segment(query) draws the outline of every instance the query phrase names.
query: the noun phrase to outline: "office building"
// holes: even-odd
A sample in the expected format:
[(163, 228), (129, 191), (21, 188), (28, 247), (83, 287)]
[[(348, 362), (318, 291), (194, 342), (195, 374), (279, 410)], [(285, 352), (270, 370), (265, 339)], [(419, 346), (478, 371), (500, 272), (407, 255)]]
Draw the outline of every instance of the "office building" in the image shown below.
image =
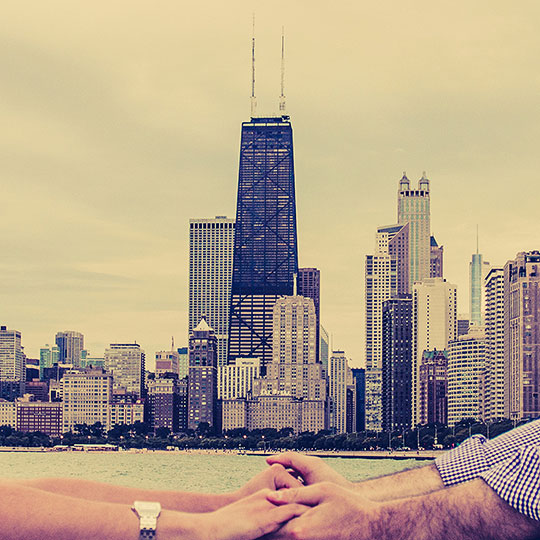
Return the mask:
[(229, 325), (229, 360), (241, 357), (260, 358), (263, 375), (267, 364), (272, 360), (273, 307), (279, 296), (294, 294), (294, 277), (298, 272), (295, 191), (292, 128), (288, 116), (267, 118), (255, 117), (242, 124), (237, 205), (234, 245), (232, 289)]
[(401, 296), (410, 294), (410, 280), (409, 276), (410, 272), (410, 261), (409, 248), (410, 240), (409, 235), (410, 227), (408, 223), (398, 224), (378, 227), (377, 232), (377, 251), (389, 254), (391, 258), (395, 260), (396, 268), (396, 295)]
[(485, 297), (484, 280), (490, 269), (490, 264), (484, 260), (482, 254), (478, 253), (473, 254), (469, 267), (470, 297), (470, 324), (477, 326), (484, 326)]
[(122, 425), (132, 425), (138, 422), (145, 422), (145, 402), (144, 398), (139, 398), (133, 395), (133, 394), (121, 393), (113, 394), (111, 402), (109, 406), (110, 422), (111, 428)]
[(463, 315), (459, 315), (459, 317), (457, 321), (457, 334), (458, 336), (467, 334), (469, 332), (470, 324), (470, 320), (464, 316)]
[(150, 426), (154, 431), (161, 427), (169, 428), (172, 433), (180, 431), (181, 393), (187, 389), (185, 385), (182, 387), (179, 383), (178, 375), (173, 373), (165, 373), (162, 375), (148, 380), (148, 395), (147, 395), (149, 410)]
[(320, 325), (319, 330), (319, 337), (320, 335), (319, 344), (319, 360), (323, 367), (323, 374), (324, 378), (328, 378), (328, 368), (330, 345), (330, 339), (329, 335), (324, 326)]
[(188, 347), (182, 347), (177, 349), (178, 353), (179, 379), (182, 379), (188, 376), (189, 368), (189, 360)]
[(430, 191), (429, 181), (424, 173), (418, 184), (417, 190), (411, 189), (409, 180), (404, 172), (398, 188), (398, 224), (409, 223), (409, 283), (410, 289), (415, 282), (424, 280), (430, 276)]
[(410, 296), (385, 300), (382, 306), (382, 430), (401, 430), (410, 427), (411, 417), (412, 350), (412, 300)]
[(505, 416), (514, 420), (536, 418), (540, 416), (540, 262), (540, 251), (519, 252), (515, 259), (508, 261), (504, 267), (504, 326), (505, 386), (507, 390)]
[(396, 260), (388, 254), (388, 233), (376, 233), (376, 254), (366, 256), (365, 277), (366, 321), (366, 401), (365, 405), (366, 423), (366, 430), (382, 430), (382, 307), (384, 301), (397, 294), (397, 283)]
[[(337, 350), (332, 353), (329, 363), (329, 396), (331, 400), (330, 428), (336, 433), (346, 433), (346, 421), (347, 415), (346, 411), (347, 397), (347, 388), (349, 380), (348, 374), (349, 366), (344, 351)], [(367, 379), (366, 381), (366, 390), (367, 388)]]
[(320, 362), (320, 356), (319, 352), (320, 344), (320, 271), (316, 268), (299, 268), (297, 279), (297, 295), (300, 296), (312, 299), (314, 303), (317, 323), (316, 338), (316, 358), (317, 362)]
[(72, 365), (74, 367), (80, 367), (81, 352), (84, 350), (84, 338), (83, 334), (75, 331), (65, 331), (61, 332), (57, 332), (55, 340), (59, 350), (59, 363)]
[(116, 391), (121, 388), (138, 397), (144, 397), (145, 390), (144, 386), (145, 362), (145, 353), (137, 343), (118, 343), (111, 344), (109, 348), (105, 350), (104, 359), (105, 369), (112, 374), (114, 382), (114, 390)]
[(56, 345), (51, 346), (47, 343), (44, 347), (40, 348), (40, 379), (43, 379), (43, 370), (46, 368), (51, 368), (55, 365), (58, 365), (60, 362), (60, 348)]
[(424, 351), (436, 350), (447, 350), (449, 342), (454, 340), (456, 336), (457, 306), (457, 287), (440, 278), (428, 278), (423, 281), (415, 283), (413, 287), (413, 324), (412, 337), (413, 341), (412, 356), (412, 397), (411, 401), (412, 413), (412, 426), (416, 426), (420, 421), (419, 373)]
[(218, 367), (218, 399), (233, 399), (246, 398), (253, 388), (253, 381), (260, 376), (260, 359), (256, 358), (237, 358), (230, 364)]
[(22, 397), (17, 399), (16, 404), (17, 426), (18, 431), (30, 433), (36, 432), (40, 432), (53, 437), (58, 437), (63, 433), (62, 428), (62, 403), (56, 402), (47, 402), (35, 401), (33, 395), (26, 394)]
[(365, 368), (351, 368), (356, 387), (356, 427), (355, 432), (361, 432), (365, 431)]
[(485, 313), (486, 360), (482, 399), (483, 407), (483, 419), (489, 421), (505, 418), (505, 367), (504, 346), (505, 342), (504, 335), (504, 272), (502, 268), (492, 268), (485, 278), (485, 294), (486, 298)]
[(213, 330), (203, 317), (198, 325), (194, 328), (189, 338), (189, 370), (188, 409), (188, 429), (197, 429), (200, 423), (205, 423), (219, 431), (221, 418), (217, 396), (217, 340)]
[(484, 328), (473, 326), (467, 335), (460, 336), (455, 340), (450, 341), (448, 345), (448, 424), (452, 426), (466, 418), (472, 418), (479, 421), (482, 417), (482, 404), (481, 399), (485, 365), (486, 344)]
[(175, 374), (179, 377), (179, 355), (178, 350), (174, 350), (174, 343), (171, 351), (162, 351), (156, 352), (155, 359), (155, 371), (156, 377), (167, 373), (171, 373)]
[(420, 367), (419, 378), (420, 424), (426, 424), (437, 423), (447, 425), (448, 421), (448, 379), (447, 375), (448, 367), (448, 352), (435, 350), (429, 351), (424, 351)]
[(234, 229), (234, 220), (223, 216), (218, 216), (212, 219), (191, 219), (189, 225), (190, 229), (189, 246), (189, 334), (204, 316), (207, 322), (214, 330), (217, 341), (218, 365), (223, 365), (227, 363), (227, 350), (229, 315), (229, 307), (231, 288), (233, 257)]
[(16, 401), (9, 401), (5, 399), (0, 398), (0, 426), (7, 426), (16, 429), (17, 424)]
[(101, 368), (94, 368), (77, 371), (69, 371), (64, 374), (61, 381), (63, 424), (62, 433), (72, 431), (77, 424), (86, 424), (90, 426), (99, 421), (107, 432), (110, 428), (110, 405), (113, 393), (113, 380), (112, 375)]
[(443, 278), (443, 255), (444, 250), (443, 246), (439, 246), (434, 236), (430, 236), (430, 273), (429, 277), (434, 278), (438, 277)]
[[(16, 330), (10, 330), (5, 326), (0, 326), (0, 382), (5, 383), (5, 394), (12, 393), (6, 389), (11, 386), (18, 387), (25, 379), (25, 356), (21, 341), (21, 333)], [(7, 398), (7, 395), (0, 395), (0, 398)]]

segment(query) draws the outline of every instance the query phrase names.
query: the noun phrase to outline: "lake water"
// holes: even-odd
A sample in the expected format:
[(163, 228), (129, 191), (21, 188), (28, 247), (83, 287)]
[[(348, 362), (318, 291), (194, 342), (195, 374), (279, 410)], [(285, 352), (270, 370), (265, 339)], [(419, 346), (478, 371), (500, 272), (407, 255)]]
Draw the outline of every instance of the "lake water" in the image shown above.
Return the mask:
[[(81, 452), (0, 452), (0, 477), (10, 478), (63, 477), (82, 478), (128, 486), (152, 489), (171, 489), (206, 492), (225, 492), (239, 487), (267, 466), (264, 457), (232, 454), (165, 453)], [(425, 465), (430, 462), (413, 460), (371, 459), (346, 459), (337, 457), (324, 460), (348, 479), (358, 481), (406, 469)]]

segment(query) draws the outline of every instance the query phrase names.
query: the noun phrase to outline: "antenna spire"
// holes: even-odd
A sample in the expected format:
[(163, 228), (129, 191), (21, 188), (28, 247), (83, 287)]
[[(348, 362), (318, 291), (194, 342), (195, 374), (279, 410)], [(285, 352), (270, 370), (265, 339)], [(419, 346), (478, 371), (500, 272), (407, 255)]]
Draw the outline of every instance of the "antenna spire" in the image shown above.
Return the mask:
[(477, 243), (476, 241), (477, 247), (477, 255), (479, 252), (479, 232), (478, 230), (479, 228), (477, 223), (476, 230), (476, 237)]
[(286, 109), (285, 103), (284, 86), (285, 64), (284, 45), (285, 41), (284, 34), (284, 27), (282, 27), (281, 46), (281, 91), (280, 96), (279, 107), (280, 113), (284, 114)]
[(256, 108), (255, 85), (255, 13), (253, 13), (252, 32), (252, 74), (251, 97), (251, 116), (253, 117), (255, 116)]

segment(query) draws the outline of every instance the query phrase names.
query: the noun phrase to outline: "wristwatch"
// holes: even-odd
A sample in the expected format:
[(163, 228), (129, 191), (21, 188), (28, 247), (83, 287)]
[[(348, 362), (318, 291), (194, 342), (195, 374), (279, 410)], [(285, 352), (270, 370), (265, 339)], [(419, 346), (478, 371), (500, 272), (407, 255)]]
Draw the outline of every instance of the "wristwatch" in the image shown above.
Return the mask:
[(161, 504), (158, 502), (135, 501), (131, 509), (137, 514), (140, 519), (140, 533), (139, 538), (140, 540), (155, 539), (156, 535), (157, 519), (161, 511)]

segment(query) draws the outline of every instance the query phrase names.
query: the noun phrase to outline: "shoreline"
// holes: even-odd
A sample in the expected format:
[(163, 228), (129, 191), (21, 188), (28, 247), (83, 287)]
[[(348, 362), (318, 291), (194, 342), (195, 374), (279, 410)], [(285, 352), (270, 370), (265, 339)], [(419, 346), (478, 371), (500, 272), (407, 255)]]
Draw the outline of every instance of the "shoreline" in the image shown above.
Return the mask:
[[(43, 453), (55, 453), (59, 452), (103, 454), (165, 454), (174, 455), (178, 454), (185, 455), (221, 455), (256, 456), (261, 457), (273, 455), (281, 451), (242, 450), (204, 449), (191, 449), (157, 450), (145, 448), (141, 449), (113, 450), (102, 450), (94, 449), (74, 450), (58, 449), (42, 447), (0, 447), (0, 452)], [(439, 456), (445, 453), (445, 450), (423, 450), (418, 452), (414, 450), (407, 451), (395, 450), (391, 452), (386, 450), (345, 451), (347, 450), (332, 451), (324, 450), (298, 451), (292, 450), (301, 454), (323, 458), (368, 459), (382, 459), (405, 460), (409, 459), (420, 460), (434, 460)]]

